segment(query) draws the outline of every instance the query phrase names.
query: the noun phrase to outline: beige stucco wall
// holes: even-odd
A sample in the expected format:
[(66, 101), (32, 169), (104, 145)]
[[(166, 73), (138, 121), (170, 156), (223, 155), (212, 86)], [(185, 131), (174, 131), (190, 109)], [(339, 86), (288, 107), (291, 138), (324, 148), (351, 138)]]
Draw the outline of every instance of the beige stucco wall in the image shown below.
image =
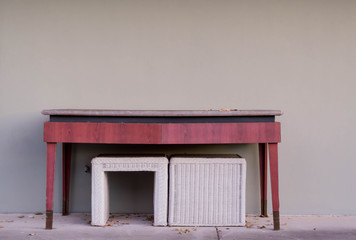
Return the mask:
[[(104, 1), (0, 1), (0, 212), (26, 212), (45, 211), (45, 145), (42, 141), (42, 124), (48, 118), (40, 114), (41, 109), (56, 108), (155, 109), (218, 109), (222, 107), (244, 109), (281, 109), (286, 113), (277, 119), (282, 123), (282, 142), (279, 146), (280, 160), (280, 197), (282, 214), (356, 214), (355, 202), (356, 194), (353, 184), (356, 180), (356, 126), (355, 89), (356, 83), (356, 1), (205, 1), (152, 0)], [(83, 172), (84, 165), (89, 164), (90, 158), (101, 152), (132, 152), (137, 151), (174, 153), (179, 152), (238, 153), (247, 159), (248, 168), (247, 191), (247, 213), (258, 213), (259, 195), (257, 153), (257, 145), (221, 146), (163, 146), (159, 148), (144, 146), (121, 146), (75, 145), (73, 154), (77, 161), (73, 162), (71, 211), (90, 211), (90, 174)], [(113, 176), (112, 182), (119, 187), (112, 191), (115, 200), (111, 207), (116, 211), (151, 211), (151, 205), (142, 201), (134, 206), (130, 189), (141, 185), (128, 176)], [(61, 164), (57, 161), (55, 201), (55, 211), (61, 211)], [(151, 196), (146, 186), (143, 196)], [(143, 176), (147, 180), (153, 176)]]

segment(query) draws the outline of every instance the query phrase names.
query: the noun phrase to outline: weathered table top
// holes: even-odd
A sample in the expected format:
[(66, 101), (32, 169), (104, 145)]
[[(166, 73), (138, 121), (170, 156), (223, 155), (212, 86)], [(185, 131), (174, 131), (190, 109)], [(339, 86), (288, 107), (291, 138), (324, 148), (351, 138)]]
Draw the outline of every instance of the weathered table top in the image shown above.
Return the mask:
[(43, 110), (41, 114), (48, 115), (76, 116), (112, 116), (147, 117), (188, 117), (221, 116), (279, 116), (283, 114), (281, 110), (235, 110), (237, 109), (227, 110), (106, 110), (84, 109), (53, 109), (51, 110)]
[(101, 122), (112, 123), (213, 123), (262, 122), (275, 122), (275, 116), (279, 116), (283, 113), (278, 110), (232, 110), (228, 109), (220, 110), (102, 110), (80, 109), (55, 109), (53, 110), (43, 110), (42, 114), (50, 116), (50, 122), (93, 122), (97, 123)]

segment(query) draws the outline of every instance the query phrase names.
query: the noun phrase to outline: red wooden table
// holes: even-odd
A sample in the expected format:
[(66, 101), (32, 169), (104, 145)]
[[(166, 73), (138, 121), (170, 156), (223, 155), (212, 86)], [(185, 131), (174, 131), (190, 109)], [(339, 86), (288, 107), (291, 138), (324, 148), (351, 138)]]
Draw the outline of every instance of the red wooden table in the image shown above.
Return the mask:
[(189, 111), (177, 111), (161, 110), (157, 111), (139, 110), (88, 110), (59, 109), (55, 110), (43, 110), (42, 114), (50, 116), (50, 120), (44, 123), (44, 140), (47, 144), (47, 174), (46, 197), (46, 229), (52, 229), (53, 221), (53, 193), (57, 142), (63, 144), (63, 200), (62, 215), (68, 215), (69, 193), (69, 183), (71, 155), (71, 143), (80, 143), (121, 144), (225, 144), (258, 143), (259, 149), (260, 175), (261, 203), (261, 215), (267, 216), (267, 151), (269, 156), (271, 183), (274, 229), (280, 230), (279, 213), (278, 168), (278, 144), (281, 140), (280, 123), (275, 121), (275, 116), (280, 116), (283, 112), (276, 110), (241, 110), (219, 111), (215, 110)]

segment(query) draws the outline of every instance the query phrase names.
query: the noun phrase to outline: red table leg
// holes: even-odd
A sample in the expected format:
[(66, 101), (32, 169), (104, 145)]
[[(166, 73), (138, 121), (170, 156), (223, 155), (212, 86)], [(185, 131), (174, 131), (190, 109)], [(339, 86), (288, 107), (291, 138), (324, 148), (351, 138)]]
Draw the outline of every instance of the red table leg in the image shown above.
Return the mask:
[(269, 147), (269, 152), (270, 170), (271, 184), (272, 196), (273, 214), (274, 230), (278, 230), (280, 229), (279, 208), (279, 197), (278, 176), (278, 147), (277, 143), (272, 143), (268, 145)]
[(53, 221), (53, 198), (54, 182), (55, 170), (56, 150), (56, 143), (47, 143), (47, 175), (46, 196), (46, 229), (52, 229)]
[(71, 156), (71, 144), (69, 143), (63, 143), (63, 152), (62, 156), (63, 160), (63, 192), (62, 211), (62, 215), (68, 215), (69, 213), (69, 196), (70, 176)]
[(268, 217), (267, 210), (267, 144), (265, 143), (260, 143), (259, 146), (259, 157), (260, 177), (260, 188), (261, 194), (260, 192), (261, 198), (261, 216), (264, 217)]

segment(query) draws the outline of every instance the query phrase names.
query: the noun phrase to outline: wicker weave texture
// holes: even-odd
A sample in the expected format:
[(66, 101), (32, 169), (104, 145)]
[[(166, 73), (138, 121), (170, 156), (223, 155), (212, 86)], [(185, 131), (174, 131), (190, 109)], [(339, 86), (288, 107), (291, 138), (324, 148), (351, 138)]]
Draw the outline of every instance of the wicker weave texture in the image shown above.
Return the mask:
[(169, 220), (169, 225), (176, 226), (245, 226), (245, 196), (246, 174), (246, 161), (242, 158), (191, 158), (187, 157), (181, 158), (177, 157), (170, 160), (170, 169)]
[(109, 193), (107, 172), (120, 171), (151, 171), (155, 173), (154, 180), (154, 226), (167, 226), (167, 207), (168, 185), (168, 160), (164, 157), (97, 157), (92, 160), (92, 225), (101, 226), (105, 225), (109, 217)]

